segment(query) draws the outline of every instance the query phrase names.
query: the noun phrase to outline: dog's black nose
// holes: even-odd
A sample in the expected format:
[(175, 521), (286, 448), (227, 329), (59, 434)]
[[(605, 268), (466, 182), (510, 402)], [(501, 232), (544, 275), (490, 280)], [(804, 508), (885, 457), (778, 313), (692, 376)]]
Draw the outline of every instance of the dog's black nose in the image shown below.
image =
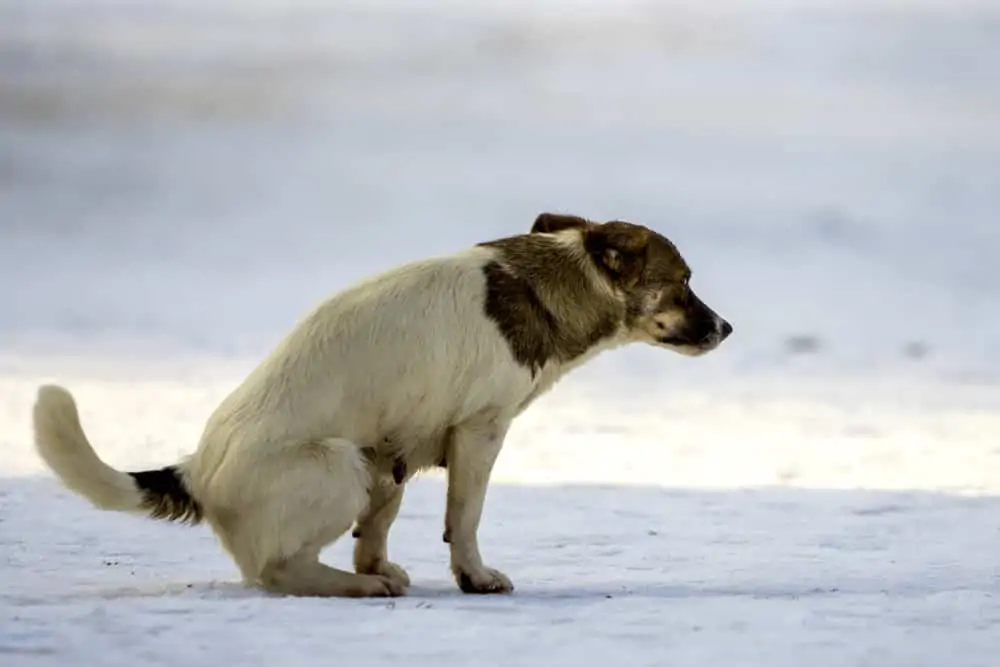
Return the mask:
[(721, 339), (724, 340), (733, 332), (733, 328), (731, 324), (727, 321), (723, 321), (721, 328)]

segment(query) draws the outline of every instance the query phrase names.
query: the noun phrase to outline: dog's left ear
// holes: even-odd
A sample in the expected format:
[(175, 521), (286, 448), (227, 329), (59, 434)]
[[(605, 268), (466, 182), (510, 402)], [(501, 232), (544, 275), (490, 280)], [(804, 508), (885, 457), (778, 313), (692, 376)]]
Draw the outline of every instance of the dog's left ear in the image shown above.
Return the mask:
[(585, 247), (598, 264), (603, 267), (612, 278), (627, 289), (634, 287), (641, 277), (646, 265), (650, 233), (646, 228), (621, 221), (613, 221), (596, 226), (586, 234)]
[(587, 228), (592, 224), (584, 218), (578, 216), (563, 214), (543, 212), (536, 219), (531, 229), (531, 233), (553, 233), (572, 228)]

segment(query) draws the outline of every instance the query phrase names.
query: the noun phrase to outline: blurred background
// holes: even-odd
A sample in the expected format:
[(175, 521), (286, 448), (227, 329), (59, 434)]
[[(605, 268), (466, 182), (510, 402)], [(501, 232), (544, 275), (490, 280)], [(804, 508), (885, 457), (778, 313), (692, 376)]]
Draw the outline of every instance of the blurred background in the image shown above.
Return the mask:
[(735, 324), (736, 334), (716, 353), (697, 362), (643, 349), (609, 354), (584, 373), (660, 376), (722, 385), (736, 378), (850, 377), (922, 378), (937, 385), (994, 384), (1000, 379), (1000, 4), (992, 0), (666, 1), (406, 2), (325, 0), (16, 0), (0, 4), (0, 349), (14, 355), (74, 354), (168, 358), (175, 353), (257, 361), (316, 300), (362, 276), (403, 261), (525, 231), (543, 210), (642, 222), (674, 239), (695, 270), (694, 286), (706, 301)]
[[(0, 655), (63, 667), (88, 654), (92, 664), (135, 665), (136, 650), (163, 664), (310, 664), (336, 640), (350, 663), (487, 664), (492, 656), (525, 664), (621, 662), (651, 664), (881, 665), (997, 665), (1000, 464), (1000, 0), (119, 0), (0, 0), (0, 562)], [(97, 512), (56, 482), (32, 447), (31, 408), (39, 382), (63, 383), (77, 395), (84, 426), (104, 461), (125, 471), (158, 468), (192, 452), (211, 411), (309, 307), (350, 282), (397, 264), (527, 230), (542, 210), (644, 223), (673, 239), (694, 269), (694, 289), (736, 328), (721, 349), (696, 360), (640, 345), (606, 354), (575, 372), (514, 422), (492, 475), (481, 534), (488, 560), (513, 575), (521, 601), (479, 605), (454, 597), (440, 538), (444, 506), (440, 470), (409, 489), (389, 547), (412, 574), (420, 602), (349, 608), (365, 631), (337, 633), (337, 608), (229, 596), (237, 572), (210, 534)], [(323, 560), (346, 565), (354, 542), (343, 538)], [(481, 628), (503, 651), (483, 651)]]

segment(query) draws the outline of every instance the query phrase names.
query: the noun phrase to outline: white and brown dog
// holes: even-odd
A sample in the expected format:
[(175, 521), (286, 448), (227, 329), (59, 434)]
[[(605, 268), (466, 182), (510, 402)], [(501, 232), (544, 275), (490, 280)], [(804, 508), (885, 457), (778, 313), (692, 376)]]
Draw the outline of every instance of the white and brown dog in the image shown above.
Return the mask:
[[(444, 536), (457, 585), (466, 593), (502, 593), (514, 590), (507, 576), (483, 563), (476, 536), (492, 469), (512, 420), (568, 371), (605, 349), (640, 341), (694, 356), (715, 349), (733, 328), (696, 297), (688, 284), (692, 273), (673, 243), (644, 226), (618, 221), (597, 224), (578, 217), (545, 213), (537, 218), (530, 233), (483, 243), (454, 255), (410, 263), (346, 289), (317, 306), (210, 416), (196, 452), (183, 462), (158, 470), (124, 474), (101, 461), (84, 434), (73, 397), (54, 384), (40, 387), (34, 411), (35, 443), (41, 456), (67, 486), (101, 509), (144, 513), (157, 518), (208, 523), (238, 565), (246, 583), (275, 593), (306, 596), (392, 596), (404, 594), (410, 579), (404, 570), (387, 559), (387, 535), (400, 507), (406, 479), (424, 468), (445, 467), (448, 479)], [(355, 525), (354, 573), (322, 565), (318, 554)]]

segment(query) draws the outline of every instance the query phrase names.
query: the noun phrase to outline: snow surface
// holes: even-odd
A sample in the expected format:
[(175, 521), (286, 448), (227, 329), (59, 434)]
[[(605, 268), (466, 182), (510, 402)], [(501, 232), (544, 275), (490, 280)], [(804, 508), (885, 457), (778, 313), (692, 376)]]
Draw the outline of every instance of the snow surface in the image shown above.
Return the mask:
[[(634, 2), (353, 2), (36, 0), (0, 6), (0, 665), (418, 664), (423, 665), (843, 665), (996, 667), (1000, 653), (1000, 224), (1000, 5), (984, 1)], [(391, 601), (285, 600), (245, 590), (209, 531), (98, 512), (57, 485), (30, 448), (29, 413), (37, 384), (54, 380), (72, 388), (97, 450), (113, 465), (132, 469), (164, 465), (190, 451), (213, 406), (315, 300), (362, 275), (410, 259), (525, 229), (541, 209), (644, 221), (666, 232), (690, 259), (699, 293), (736, 325), (735, 335), (717, 352), (697, 361), (639, 347), (606, 355), (567, 379), (514, 424), (490, 489), (481, 536), (487, 561), (510, 575), (518, 590), (504, 598), (464, 597), (450, 580), (442, 534), (444, 487), (438, 475), (411, 484), (389, 548), (415, 581), (409, 596)], [(346, 567), (350, 539), (331, 546), (324, 559)]]
[[(415, 583), (406, 598), (366, 601), (277, 599), (240, 588), (237, 572), (207, 529), (183, 527), (94, 511), (45, 475), (29, 448), (27, 419), (34, 385), (53, 375), (32, 376), (7, 367), (0, 390), (8, 398), (0, 417), (7, 472), (0, 485), (0, 547), (6, 564), (0, 574), (0, 663), (14, 665), (163, 665), (270, 664), (520, 664), (759, 665), (994, 665), (1000, 640), (1000, 512), (997, 434), (1000, 415), (995, 409), (918, 409), (913, 405), (827, 398), (677, 395), (637, 400), (624, 386), (611, 397), (569, 386), (542, 399), (513, 429), (488, 497), (481, 537), (487, 560), (512, 576), (518, 589), (509, 599), (462, 596), (448, 575), (446, 546), (440, 541), (445, 489), (437, 474), (412, 482), (390, 540), (390, 554), (407, 567)], [(192, 444), (206, 415), (236, 375), (157, 371), (135, 365), (110, 378), (63, 372), (59, 376), (77, 391), (85, 426), (109, 463), (135, 470), (172, 461)], [(349, 565), (349, 538), (326, 550), (327, 562)]]

